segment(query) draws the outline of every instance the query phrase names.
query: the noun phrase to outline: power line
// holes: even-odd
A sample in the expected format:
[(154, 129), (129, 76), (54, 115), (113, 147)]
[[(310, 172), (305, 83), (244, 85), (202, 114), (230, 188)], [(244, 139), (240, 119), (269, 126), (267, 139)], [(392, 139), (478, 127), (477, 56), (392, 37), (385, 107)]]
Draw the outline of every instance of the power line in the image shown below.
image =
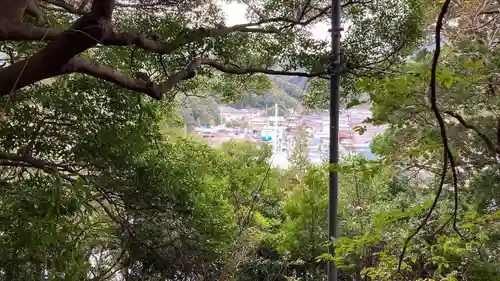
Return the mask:
[[(239, 235), (241, 235), (246, 225), (250, 222), (250, 218), (259, 197), (260, 196), (256, 196), (262, 189), (265, 181), (269, 174), (273, 165), (274, 159), (277, 153), (273, 153), (272, 158), (271, 156), (270, 162), (263, 177), (259, 183), (258, 188), (253, 190), (253, 195), (254, 193), (249, 211), (245, 219), (241, 225)], [(307, 87), (309, 83), (310, 78), (308, 77), (306, 82), (302, 88), (298, 99), (294, 107), (290, 116), (293, 117), (297, 108), (300, 103), (300, 97), (302, 97), (305, 92)], [(313, 63), (312, 70), (316, 67), (319, 61), (319, 59)], [(290, 118), (286, 126), (289, 127), (291, 123), (292, 119)], [(278, 141), (276, 143), (277, 148), (281, 143), (282, 139)], [(304, 113), (304, 109), (299, 117), (301, 120)], [(337, 141), (338, 143), (338, 136)], [(339, 4), (340, 6), (340, 1)], [(340, 71), (340, 66), (339, 69)]]
[[(246, 226), (249, 222), (253, 211), (258, 200), (258, 196), (254, 196), (260, 193), (264, 185), (265, 180), (266, 180), (273, 165), (274, 158), (275, 158), (278, 152), (276, 148), (276, 153), (273, 153), (269, 164), (263, 177), (259, 183), (258, 188), (252, 191), (253, 195), (254, 193), (249, 211), (246, 217), (241, 226), (239, 234), (241, 234)], [(308, 78), (301, 91), (299, 97), (304, 94), (310, 78)], [(293, 117), (297, 108), (300, 103), (300, 99), (298, 99), (292, 111), (291, 116)], [(286, 128), (290, 126), (292, 119), (291, 117), (287, 123)], [(279, 147), (281, 143), (282, 139), (276, 142), (276, 146)], [(304, 112), (304, 109), (299, 116), (300, 120)]]

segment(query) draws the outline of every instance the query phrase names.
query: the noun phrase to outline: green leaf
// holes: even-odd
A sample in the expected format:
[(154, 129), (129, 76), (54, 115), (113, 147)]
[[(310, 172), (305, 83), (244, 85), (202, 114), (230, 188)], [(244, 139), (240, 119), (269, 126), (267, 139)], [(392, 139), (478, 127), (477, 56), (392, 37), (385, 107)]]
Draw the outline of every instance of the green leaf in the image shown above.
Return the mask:
[(445, 87), (449, 89), (453, 84), (453, 80), (450, 76), (449, 78), (444, 79), (443, 83)]
[(316, 257), (316, 262), (334, 262), (335, 260), (335, 258), (330, 254), (328, 253), (324, 253)]
[(346, 105), (346, 109), (348, 109), (356, 106), (361, 104), (361, 103), (358, 99), (354, 99), (352, 100)]
[(356, 132), (360, 135), (362, 135), (366, 132), (367, 128), (368, 127), (364, 126), (358, 125), (359, 126), (355, 126), (354, 125), (353, 130)]

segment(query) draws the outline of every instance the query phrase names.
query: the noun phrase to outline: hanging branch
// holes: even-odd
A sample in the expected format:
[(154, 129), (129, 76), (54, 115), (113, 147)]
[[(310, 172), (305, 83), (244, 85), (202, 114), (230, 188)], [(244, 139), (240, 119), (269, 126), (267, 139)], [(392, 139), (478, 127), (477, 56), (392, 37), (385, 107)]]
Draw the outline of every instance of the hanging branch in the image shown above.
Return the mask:
[(438, 108), (436, 96), (436, 85), (437, 67), (441, 50), (441, 34), (444, 18), (448, 10), (451, 0), (445, 0), (437, 20), (435, 32), (435, 48), (431, 70), (430, 93), (429, 99), (431, 106), (431, 108), (440, 127), (440, 133), (443, 145), (443, 161), (439, 186), (436, 195), (432, 204), (424, 219), (410, 236), (406, 240), (399, 258), (397, 272), (400, 272), (405, 254), (411, 240), (424, 228), (432, 214), (436, 208), (442, 192), (449, 162), (452, 169), (455, 198), (455, 202), (453, 218), (453, 226), (456, 232), (462, 237), (458, 229), (456, 224), (458, 208), (458, 184), (455, 160), (449, 147), (444, 119), (443, 118)]
[(490, 151), (495, 154), (500, 154), (500, 146), (495, 144), (485, 133), (481, 132), (481, 130), (475, 126), (469, 123), (460, 115), (451, 111), (446, 111), (445, 113), (455, 118), (462, 126), (475, 132), (484, 142), (487, 146)]

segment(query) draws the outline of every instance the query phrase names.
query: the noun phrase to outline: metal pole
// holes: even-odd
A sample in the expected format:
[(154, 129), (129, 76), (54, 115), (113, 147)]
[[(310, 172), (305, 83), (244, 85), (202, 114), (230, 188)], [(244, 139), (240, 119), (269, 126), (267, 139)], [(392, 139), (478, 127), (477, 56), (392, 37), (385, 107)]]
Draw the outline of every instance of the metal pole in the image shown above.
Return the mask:
[[(337, 235), (338, 201), (338, 176), (337, 165), (339, 161), (339, 118), (340, 96), (340, 75), (339, 71), (341, 68), (340, 45), (340, 31), (341, 33), (340, 13), (341, 5), (340, 0), (332, 0), (331, 23), (331, 48), (330, 85), (331, 89), (330, 102), (330, 133), (329, 156), (329, 162), (330, 166), (329, 173), (329, 190), (328, 231), (330, 242), (334, 242)], [(334, 262), (329, 262), (327, 270), (328, 281), (337, 281), (337, 268)], [(335, 257), (335, 249), (333, 245), (329, 245), (329, 253)]]

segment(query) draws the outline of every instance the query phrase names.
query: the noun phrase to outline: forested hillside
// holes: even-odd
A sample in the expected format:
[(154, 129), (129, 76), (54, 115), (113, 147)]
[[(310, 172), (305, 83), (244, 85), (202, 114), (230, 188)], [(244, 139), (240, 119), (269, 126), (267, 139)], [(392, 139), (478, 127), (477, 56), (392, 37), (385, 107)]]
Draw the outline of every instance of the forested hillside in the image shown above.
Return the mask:
[[(339, 69), (343, 101), (352, 105), (363, 102), (360, 95), (367, 93), (374, 116), (365, 122), (388, 127), (386, 131), (374, 139), (370, 149), (381, 158), (345, 157), (339, 165), (314, 165), (308, 162), (306, 132), (299, 127), (289, 170), (272, 168), (272, 147), (248, 142), (228, 142), (215, 148), (182, 130), (186, 118), (200, 123), (216, 114), (216, 104), (224, 103), (243, 108), (299, 103), (311, 110), (329, 106), (328, 42), (314, 39), (308, 27), (330, 19), (330, 1), (246, 0), (248, 24), (226, 25), (221, 1), (175, 0), (0, 0), (0, 52), (4, 58), (0, 66), (0, 281), (36, 280), (65, 281), (325, 281), (327, 264), (338, 266), (338, 281), (500, 281), (500, 97), (499, 2), (494, 0), (435, 1), (405, 0), (342, 1), (342, 21), (348, 31), (342, 38), (343, 67)], [(328, 237), (328, 173), (333, 170), (339, 171), (339, 237)], [(417, 52), (430, 33), (435, 39), (436, 50)], [(328, 253), (329, 246), (335, 246), (334, 256)]]
[[(254, 108), (264, 110), (268, 108), (272, 111), (271, 114), (274, 114), (274, 106), (276, 102), (280, 109), (287, 108), (291, 109), (296, 108), (297, 113), (302, 111), (303, 103), (300, 96), (306, 92), (306, 84), (308, 78), (279, 76), (268, 76), (271, 84), (271, 89), (263, 91), (255, 91), (242, 93), (240, 98), (235, 101), (225, 101), (215, 92), (212, 94), (204, 94), (187, 96), (180, 98), (181, 110), (181, 114), (187, 123), (202, 124), (207, 124), (211, 120), (216, 120), (219, 124), (220, 114), (218, 107), (222, 104), (230, 106), (239, 109), (247, 109)], [(281, 110), (279, 114), (284, 114)]]

